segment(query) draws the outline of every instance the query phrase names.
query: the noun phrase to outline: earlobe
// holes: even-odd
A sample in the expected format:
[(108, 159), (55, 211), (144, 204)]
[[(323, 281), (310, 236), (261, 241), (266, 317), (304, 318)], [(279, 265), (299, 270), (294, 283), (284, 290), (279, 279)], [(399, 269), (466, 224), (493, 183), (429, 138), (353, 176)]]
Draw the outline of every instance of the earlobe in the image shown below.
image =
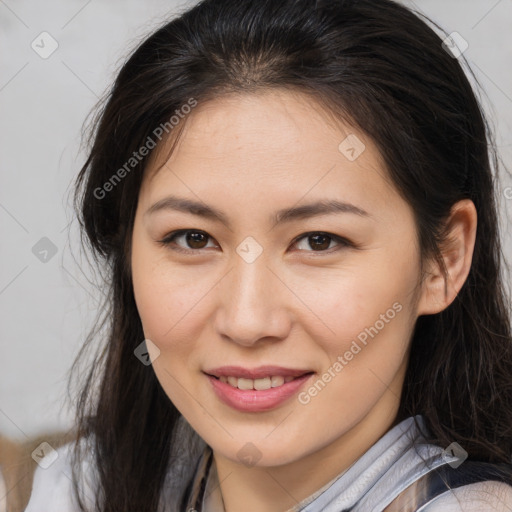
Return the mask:
[(448, 307), (453, 301), (459, 292), (467, 278), (471, 267), (476, 235), (477, 221), (477, 213), (473, 202), (467, 198), (458, 202), (452, 207), (450, 216), (446, 223), (446, 233), (445, 240), (440, 248), (443, 263), (446, 269), (446, 277), (439, 262), (433, 260), (429, 262), (423, 283), (417, 311), (418, 316), (439, 313)]

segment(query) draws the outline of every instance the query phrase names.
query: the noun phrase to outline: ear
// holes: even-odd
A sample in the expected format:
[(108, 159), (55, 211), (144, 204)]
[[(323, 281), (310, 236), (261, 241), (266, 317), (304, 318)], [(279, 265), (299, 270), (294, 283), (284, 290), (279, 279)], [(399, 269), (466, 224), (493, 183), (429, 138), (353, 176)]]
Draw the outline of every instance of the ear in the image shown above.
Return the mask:
[(467, 278), (471, 265), (476, 236), (477, 220), (477, 215), (474, 203), (467, 198), (458, 202), (452, 207), (449, 218), (446, 222), (446, 241), (441, 248), (441, 253), (447, 273), (447, 278), (443, 274), (442, 269), (438, 262), (432, 260), (428, 263), (419, 301), (417, 315), (437, 314), (447, 308), (454, 300)]

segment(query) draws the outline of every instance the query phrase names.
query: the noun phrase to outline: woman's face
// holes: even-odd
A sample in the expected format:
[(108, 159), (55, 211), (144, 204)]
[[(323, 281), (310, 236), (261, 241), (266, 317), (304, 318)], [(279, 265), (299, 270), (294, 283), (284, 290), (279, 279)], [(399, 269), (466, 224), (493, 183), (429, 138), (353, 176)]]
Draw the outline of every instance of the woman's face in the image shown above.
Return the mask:
[(370, 446), (393, 424), (398, 409), (411, 335), (421, 308), (420, 259), (413, 212), (390, 183), (375, 145), (366, 135), (349, 126), (335, 127), (323, 111), (307, 96), (274, 90), (260, 94), (232, 95), (198, 106), (190, 113), (178, 144), (167, 163), (155, 160), (147, 170), (139, 198), (134, 227), (131, 259), (135, 297), (146, 339), (151, 340), (154, 371), (165, 392), (195, 430), (220, 455), (236, 462), (265, 466), (284, 464), (339, 446), (349, 438)]

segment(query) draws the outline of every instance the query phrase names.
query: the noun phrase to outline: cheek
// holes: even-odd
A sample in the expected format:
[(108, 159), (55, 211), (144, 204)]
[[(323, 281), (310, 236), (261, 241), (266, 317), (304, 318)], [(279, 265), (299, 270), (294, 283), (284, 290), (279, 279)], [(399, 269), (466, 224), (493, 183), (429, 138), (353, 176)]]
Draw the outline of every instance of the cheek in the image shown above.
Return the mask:
[(174, 270), (160, 258), (159, 262), (151, 252), (140, 248), (135, 250), (132, 258), (133, 270), (133, 285), (135, 300), (144, 331), (145, 338), (151, 340), (158, 348), (161, 354), (152, 363), (153, 370), (164, 391), (176, 407), (187, 417), (191, 407), (190, 396), (184, 389), (191, 389), (193, 383), (189, 369), (196, 366), (193, 362), (197, 344), (193, 341), (199, 339), (199, 330), (204, 321), (201, 317), (201, 298), (204, 294), (200, 285), (200, 280), (191, 278)]
[(175, 317), (184, 306), (180, 292), (181, 288), (173, 284), (172, 274), (164, 272), (164, 268), (161, 258), (157, 258), (156, 253), (143, 238), (136, 228), (134, 232), (131, 259), (132, 277), (135, 302), (143, 325), (145, 336), (158, 344), (172, 328), (176, 321)]
[(135, 300), (146, 338), (150, 339), (162, 350), (172, 349), (176, 354), (193, 346), (190, 340), (197, 339), (197, 330), (203, 325), (207, 317), (205, 297), (215, 281), (206, 273), (202, 278), (197, 268), (178, 267), (171, 264), (166, 256), (142, 244), (133, 246), (132, 259), (133, 288)]
[(329, 278), (318, 281), (315, 287), (310, 286), (307, 301), (318, 320), (309, 323), (311, 329), (308, 335), (320, 345), (327, 357), (326, 366), (330, 366), (341, 356), (351, 378), (358, 382), (363, 374), (372, 378), (368, 368), (374, 368), (377, 373), (390, 377), (403, 361), (415, 321), (414, 298), (413, 290), (417, 282), (419, 269), (414, 263), (415, 259), (413, 254), (398, 254), (390, 252), (385, 256), (382, 251), (376, 251), (365, 263), (345, 269), (333, 280), (331, 271)]
[(134, 276), (134, 294), (137, 307), (146, 336), (159, 345), (172, 344), (172, 339), (179, 338), (188, 322), (195, 317), (197, 319), (199, 308), (193, 308), (196, 303), (197, 288), (193, 290), (180, 287), (170, 275), (161, 274), (158, 270), (150, 270)]
[(340, 428), (349, 428), (363, 417), (382, 395), (389, 391), (392, 402), (401, 392), (391, 384), (405, 362), (414, 320), (414, 309), (410, 301), (410, 288), (414, 282), (414, 270), (401, 267), (400, 277), (396, 273), (382, 277), (379, 270), (362, 274), (356, 272), (350, 277), (345, 276), (329, 286), (311, 295), (311, 304), (319, 306), (315, 311), (324, 323), (314, 322), (318, 327), (308, 335), (315, 341), (314, 354), (320, 347), (325, 355), (319, 377), (299, 396), (299, 403), (315, 409), (318, 414), (326, 414), (334, 409), (342, 412), (325, 431), (327, 437), (336, 435)]

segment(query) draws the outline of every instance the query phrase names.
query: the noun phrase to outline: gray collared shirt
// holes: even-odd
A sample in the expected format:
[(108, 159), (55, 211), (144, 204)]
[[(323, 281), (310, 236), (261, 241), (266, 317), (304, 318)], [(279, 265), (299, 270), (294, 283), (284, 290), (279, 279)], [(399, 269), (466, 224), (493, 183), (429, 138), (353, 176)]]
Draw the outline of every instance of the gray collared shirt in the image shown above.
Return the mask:
[[(444, 451), (441, 447), (427, 443), (421, 432), (426, 432), (425, 422), (421, 415), (406, 419), (394, 427), (347, 469), (314, 493), (291, 508), (286, 512), (340, 512), (344, 511), (359, 512), (380, 512), (396, 498), (405, 488), (433, 469), (449, 462)], [(200, 512), (225, 512), (216, 469), (212, 456), (211, 448), (206, 447), (196, 473), (189, 501), (189, 510)], [(205, 486), (203, 493), (201, 485)]]
[[(484, 472), (484, 466), (477, 464), (476, 477), (448, 486), (453, 491), (442, 494), (431, 503), (430, 482), (425, 483), (424, 477), (443, 469), (450, 470), (453, 462), (440, 447), (427, 443), (419, 430), (426, 432), (423, 417), (417, 416), (406, 419), (388, 432), (352, 465), (320, 489), (293, 507), (290, 511), (315, 512), (402, 512), (406, 511), (425, 512), (510, 512), (512, 508), (512, 465), (508, 463), (504, 478), (496, 478), (494, 466)], [(168, 473), (161, 498), (160, 512), (225, 512), (211, 449), (195, 433), (183, 418), (179, 423), (178, 439), (182, 441), (174, 446), (177, 451), (171, 453), (174, 464)], [(72, 442), (57, 448), (58, 458), (50, 458), (35, 470), (32, 493), (25, 512), (79, 512), (72, 486), (71, 458)], [(80, 483), (85, 501), (91, 506), (98, 491), (98, 476), (94, 461), (94, 445), (85, 445), (87, 458), (83, 462), (83, 478)], [(460, 471), (465, 465), (439, 475), (436, 483), (453, 483), (468, 471)], [(193, 484), (186, 509), (179, 504), (184, 483), (192, 478)], [(191, 433), (193, 442), (185, 442)], [(421, 492), (427, 489), (427, 501)], [(200, 462), (196, 470), (192, 461)], [(406, 508), (402, 499), (406, 495)], [(414, 422), (416, 417), (419, 427)], [(474, 481), (481, 482), (470, 485)]]

